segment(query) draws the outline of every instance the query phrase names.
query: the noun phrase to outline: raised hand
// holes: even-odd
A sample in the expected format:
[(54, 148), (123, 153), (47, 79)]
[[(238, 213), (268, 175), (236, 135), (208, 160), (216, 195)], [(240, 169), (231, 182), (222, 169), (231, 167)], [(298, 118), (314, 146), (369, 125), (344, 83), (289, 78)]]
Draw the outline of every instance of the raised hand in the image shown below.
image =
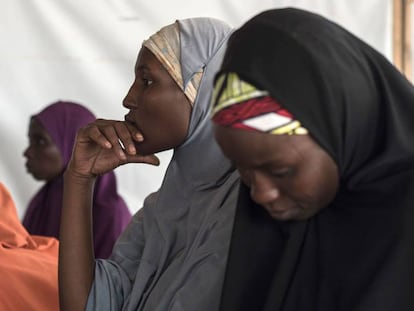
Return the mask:
[(144, 141), (144, 138), (137, 128), (129, 122), (112, 120), (97, 119), (95, 122), (89, 124), (78, 131), (71, 159), (68, 166), (68, 170), (76, 176), (90, 178), (107, 172), (121, 165), (128, 163), (145, 163), (153, 165), (159, 165), (159, 159), (154, 155), (139, 155), (134, 144)]

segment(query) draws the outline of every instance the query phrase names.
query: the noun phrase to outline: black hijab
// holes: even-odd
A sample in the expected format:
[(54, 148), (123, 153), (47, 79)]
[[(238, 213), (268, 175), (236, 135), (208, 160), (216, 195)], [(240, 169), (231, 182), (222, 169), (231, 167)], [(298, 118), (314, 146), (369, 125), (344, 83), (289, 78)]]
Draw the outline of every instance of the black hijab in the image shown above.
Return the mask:
[(341, 180), (339, 190), (333, 202), (317, 215), (306, 221), (284, 222), (273, 220), (263, 209), (252, 202), (247, 187), (241, 187), (222, 297), (221, 310), (356, 311), (414, 310), (414, 87), (381, 54), (341, 27), (318, 15), (297, 9), (288, 8), (266, 11), (252, 18), (231, 36), (220, 73), (235, 72), (244, 80), (261, 89), (266, 90), (307, 128), (312, 136), (331, 156), (338, 165)]

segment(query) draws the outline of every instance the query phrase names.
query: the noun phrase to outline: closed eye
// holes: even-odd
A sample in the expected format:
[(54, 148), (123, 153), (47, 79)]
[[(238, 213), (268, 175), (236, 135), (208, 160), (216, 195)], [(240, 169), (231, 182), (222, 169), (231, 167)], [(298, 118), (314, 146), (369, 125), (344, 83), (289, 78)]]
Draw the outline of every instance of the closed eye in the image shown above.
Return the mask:
[(269, 170), (269, 174), (274, 177), (278, 178), (282, 178), (290, 176), (293, 172), (293, 169), (289, 167), (284, 167), (286, 168), (282, 168), (271, 170)]

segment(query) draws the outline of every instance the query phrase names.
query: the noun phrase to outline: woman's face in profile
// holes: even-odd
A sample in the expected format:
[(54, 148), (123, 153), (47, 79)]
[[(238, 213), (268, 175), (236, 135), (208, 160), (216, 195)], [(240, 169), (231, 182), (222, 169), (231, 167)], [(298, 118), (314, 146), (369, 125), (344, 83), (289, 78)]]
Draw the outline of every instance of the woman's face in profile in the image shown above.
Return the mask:
[(135, 79), (124, 100), (123, 105), (130, 110), (124, 119), (129, 122), (135, 125), (141, 132), (145, 141), (136, 144), (137, 151), (141, 154), (150, 154), (177, 147), (184, 142), (187, 135), (191, 112), (191, 106), (189, 101), (183, 92), (167, 71), (158, 60), (147, 48), (143, 47), (139, 54), (135, 69)]
[(225, 155), (236, 165), (243, 181), (250, 189), (251, 198), (257, 203), (263, 206), (274, 219), (281, 220), (300, 220), (310, 218), (331, 202), (335, 196), (338, 188), (339, 178), (337, 166), (331, 157), (308, 135), (275, 135), (230, 128), (217, 125), (215, 133), (218, 142)]
[(28, 133), (29, 145), (23, 154), (26, 158), (26, 167), (28, 172), (37, 180), (42, 180), (49, 181), (60, 175), (64, 166), (62, 157), (60, 151), (47, 131), (36, 118), (31, 118)]

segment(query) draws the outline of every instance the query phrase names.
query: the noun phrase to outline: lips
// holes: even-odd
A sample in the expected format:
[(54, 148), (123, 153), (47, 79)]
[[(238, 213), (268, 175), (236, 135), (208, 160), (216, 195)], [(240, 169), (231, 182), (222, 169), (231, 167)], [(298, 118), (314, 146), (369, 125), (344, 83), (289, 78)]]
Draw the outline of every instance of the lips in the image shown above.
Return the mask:
[(270, 214), (271, 217), (278, 220), (283, 221), (294, 219), (296, 214), (297, 214), (297, 210), (294, 207), (290, 206), (283, 205), (277, 204), (279, 205), (274, 205), (268, 204), (270, 205), (265, 206), (266, 211)]
[(286, 206), (276, 205), (278, 206), (272, 205), (268, 205), (266, 208), (266, 209), (275, 213), (283, 213), (289, 210), (290, 208)]

